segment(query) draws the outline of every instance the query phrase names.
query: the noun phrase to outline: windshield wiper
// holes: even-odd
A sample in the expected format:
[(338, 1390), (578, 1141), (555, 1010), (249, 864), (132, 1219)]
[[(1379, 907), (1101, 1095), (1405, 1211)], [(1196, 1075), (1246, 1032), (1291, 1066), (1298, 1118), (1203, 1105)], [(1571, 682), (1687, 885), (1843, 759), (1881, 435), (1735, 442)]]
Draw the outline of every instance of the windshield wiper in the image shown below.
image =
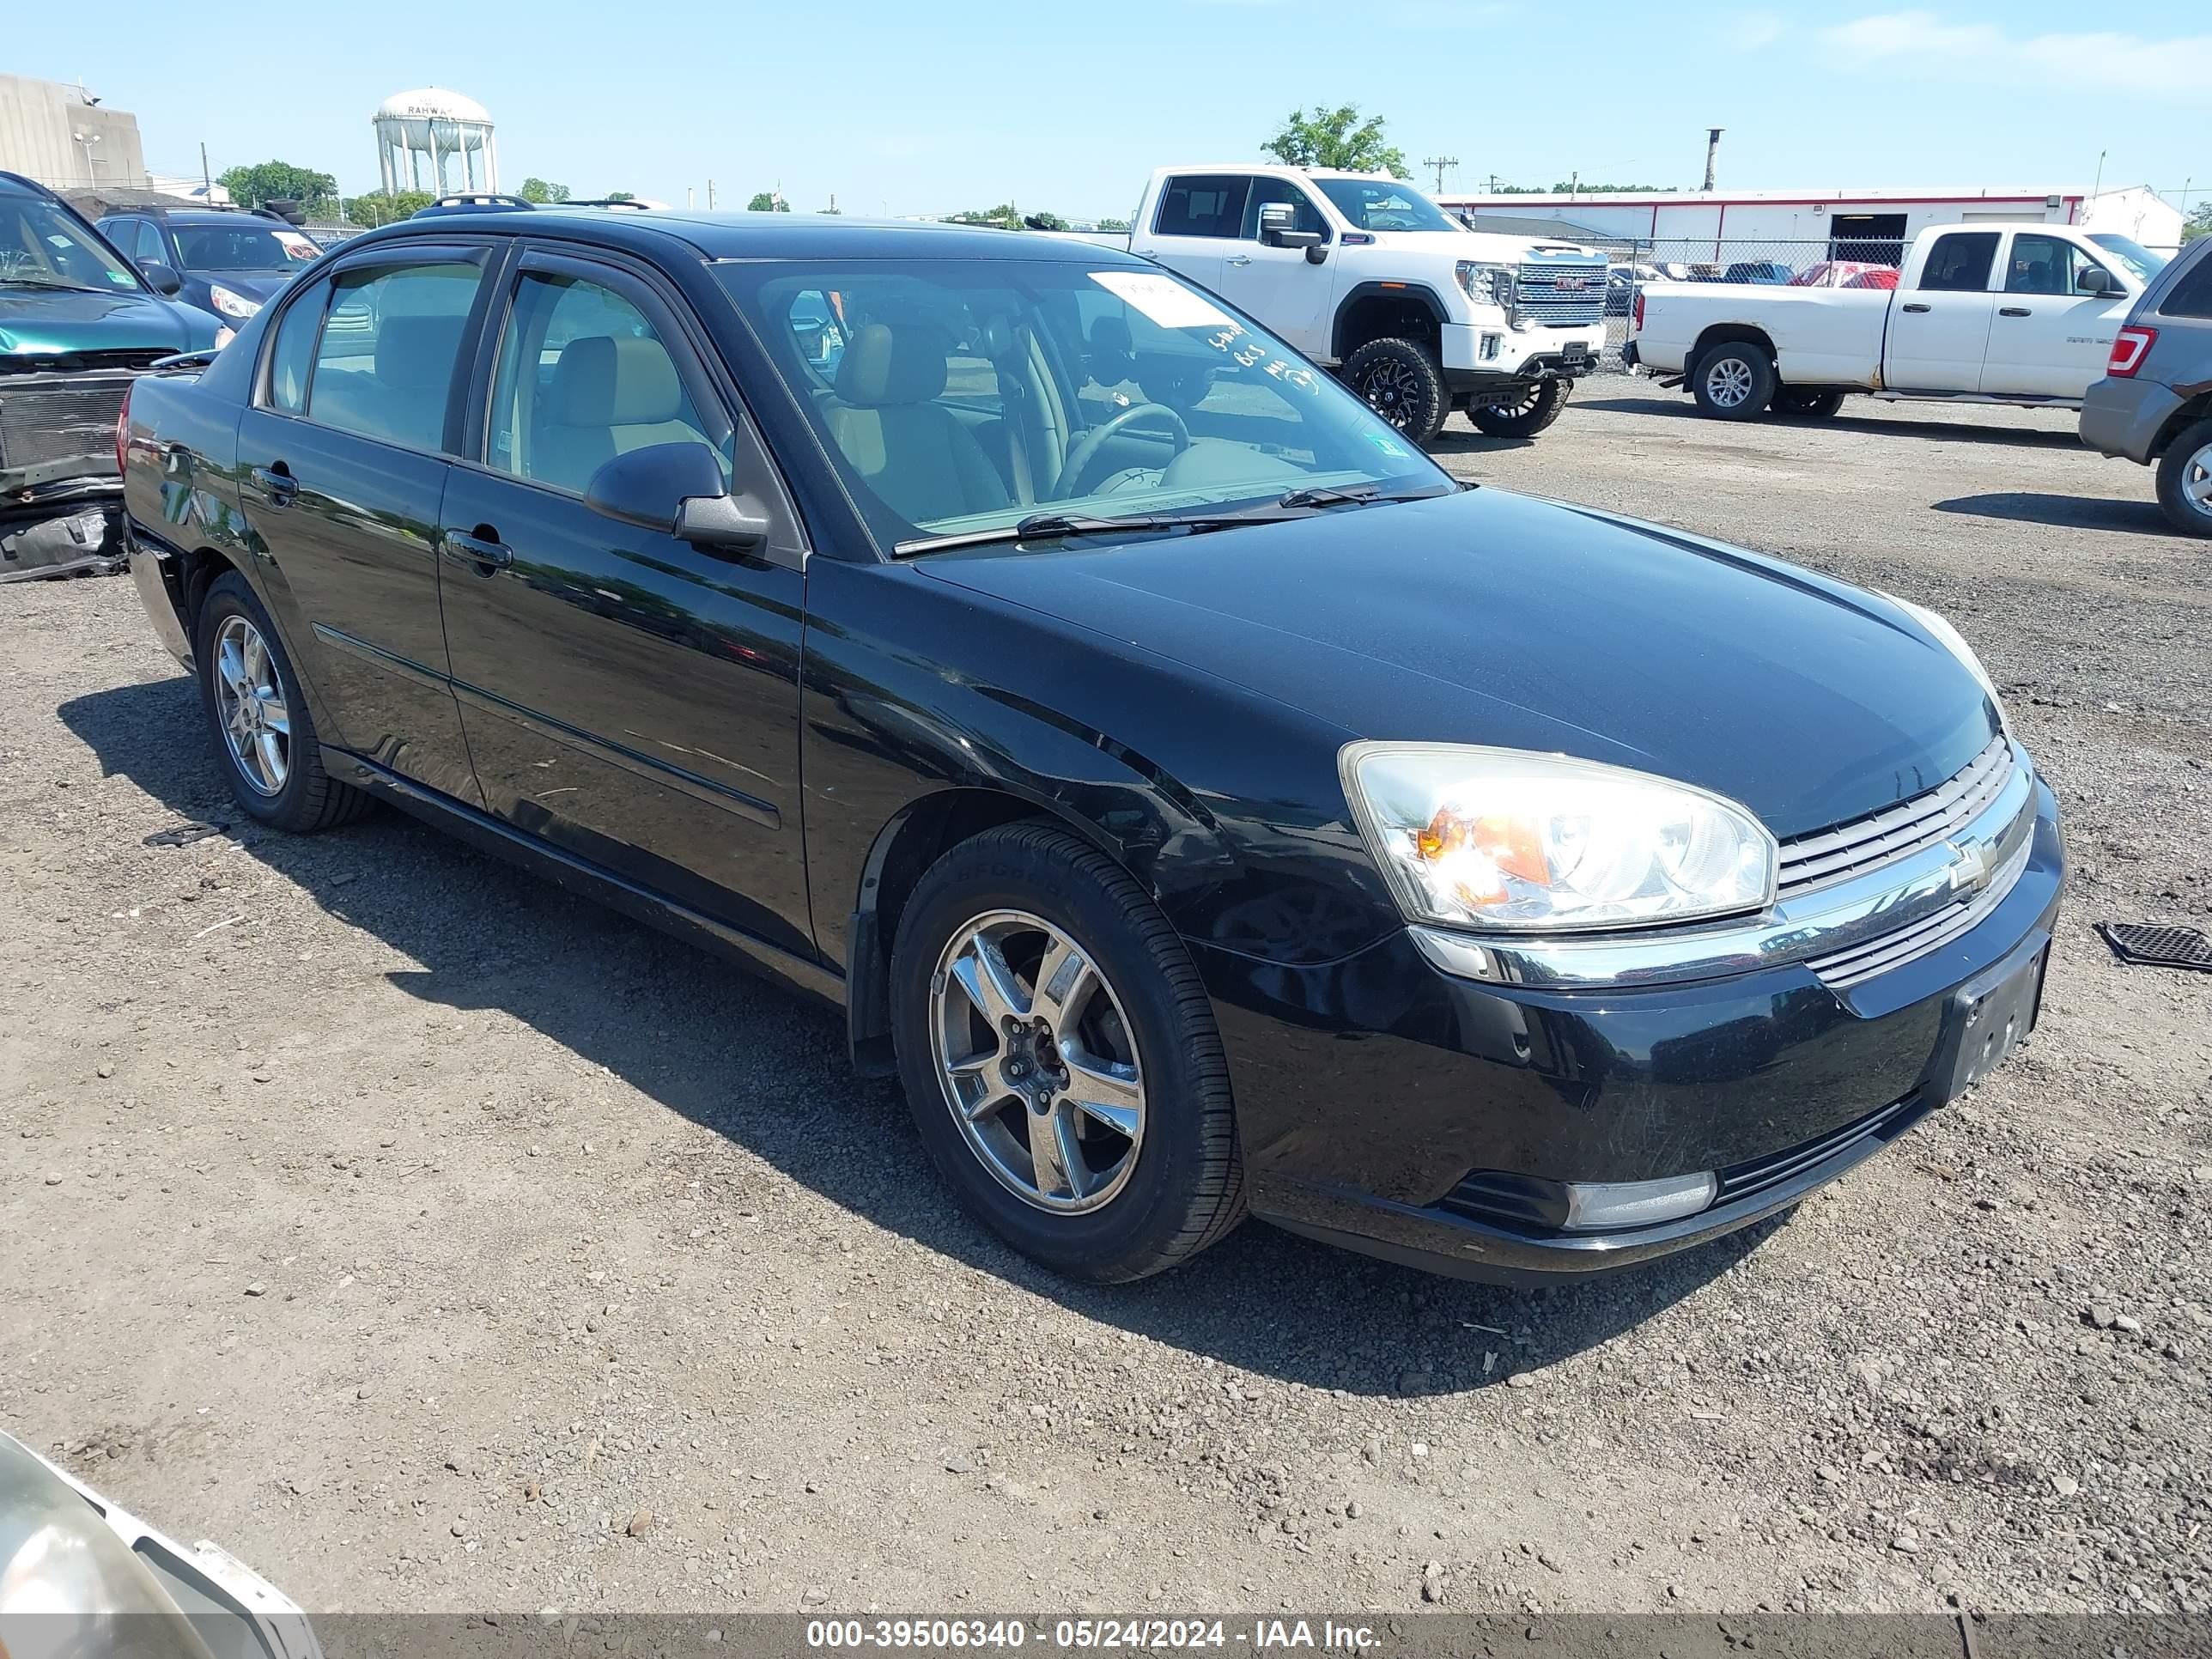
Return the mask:
[(1432, 498), (1437, 492), (1425, 489), (1385, 494), (1375, 486), (1301, 488), (1291, 489), (1277, 498), (1275, 506), (1281, 508), (1316, 508), (1343, 504), (1371, 504), (1397, 502)]
[(1012, 525), (901, 542), (895, 547), (896, 555), (904, 556), (953, 549), (1109, 533), (1182, 530), (1195, 532), (1242, 524), (1267, 521), (1274, 514), (1237, 514), (1112, 517), (1047, 513), (1034, 514)]
[(0, 276), (0, 287), (24, 288), (53, 291), (83, 292), (99, 293), (107, 291), (91, 285), (61, 282), (42, 281), (27, 277)]

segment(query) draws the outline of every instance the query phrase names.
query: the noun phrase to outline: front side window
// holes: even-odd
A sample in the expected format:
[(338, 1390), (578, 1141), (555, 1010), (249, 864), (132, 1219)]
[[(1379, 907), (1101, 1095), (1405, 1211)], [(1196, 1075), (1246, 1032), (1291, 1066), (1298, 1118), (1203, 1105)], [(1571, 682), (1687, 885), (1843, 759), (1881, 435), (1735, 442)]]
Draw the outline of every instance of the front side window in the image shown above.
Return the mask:
[(495, 470), (580, 495), (598, 468), (616, 455), (652, 445), (689, 441), (723, 450), (724, 432), (708, 433), (668, 346), (641, 308), (615, 288), (579, 276), (534, 270), (522, 276), (502, 333), (489, 415), (486, 461)]
[[(735, 261), (715, 268), (785, 379), (878, 544), (887, 550), (940, 536), (998, 531), (1039, 512), (1095, 518), (1192, 516), (1309, 489), (1446, 494), (1454, 485), (1431, 461), (1329, 377), (1252, 323), (1164, 270), (1039, 259), (880, 259), (847, 265)], [(834, 373), (824, 374), (817, 342), (824, 313), (835, 317), (843, 343)]]
[(1210, 175), (1170, 178), (1163, 191), (1154, 228), (1158, 235), (1234, 239), (1239, 235), (1246, 200), (1252, 180), (1243, 175)]
[(434, 453), (443, 447), (447, 411), (469, 313), (481, 277), (474, 263), (434, 262), (371, 266), (343, 272), (337, 278), (327, 321), (318, 342), (308, 386), (307, 417), (320, 424), (404, 447)]
[(1930, 249), (1917, 287), (1926, 291), (1986, 291), (2000, 236), (1996, 232), (1959, 232), (1938, 237)]
[(1321, 211), (1304, 189), (1290, 180), (1270, 178), (1255, 179), (1243, 216), (1241, 232), (1242, 240), (1257, 240), (1260, 234), (1260, 210), (1263, 206), (1277, 204), (1289, 204), (1295, 210), (1291, 229), (1320, 234), (1327, 240), (1329, 237), (1329, 228)]
[(1395, 180), (1354, 178), (1324, 178), (1314, 181), (1352, 228), (1368, 231), (1460, 231), (1465, 228), (1445, 215), (1433, 202), (1411, 185)]
[(2014, 236), (2004, 291), (2015, 295), (2063, 295), (2074, 292), (2073, 272), (2076, 251), (2072, 243), (2062, 238), (2022, 233)]
[(169, 257), (159, 228), (149, 221), (136, 221), (135, 248), (131, 249), (133, 257), (143, 265), (149, 264), (168, 264)]
[(141, 290), (140, 280), (127, 266), (70, 215), (42, 198), (0, 193), (0, 289), (39, 289), (88, 291)]

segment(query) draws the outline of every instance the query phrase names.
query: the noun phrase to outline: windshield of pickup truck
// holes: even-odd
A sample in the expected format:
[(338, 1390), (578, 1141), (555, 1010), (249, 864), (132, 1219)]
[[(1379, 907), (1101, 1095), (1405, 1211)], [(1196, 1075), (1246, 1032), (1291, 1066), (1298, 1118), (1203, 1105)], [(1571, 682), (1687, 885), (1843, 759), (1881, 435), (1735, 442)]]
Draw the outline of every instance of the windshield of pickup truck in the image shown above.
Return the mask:
[(0, 284), (15, 288), (43, 288), (82, 291), (137, 290), (140, 283), (125, 264), (64, 213), (42, 199), (0, 194)]
[(1312, 179), (1353, 228), (1373, 231), (1461, 231), (1465, 228), (1448, 216), (1422, 193), (1406, 184), (1388, 180), (1351, 178), (1322, 178)]
[(2126, 236), (2115, 234), (2090, 234), (2088, 240), (2109, 253), (2125, 268), (2136, 282), (2146, 285), (2169, 261), (2171, 256), (2154, 252)]
[[(1088, 534), (1103, 520), (1218, 521), (1225, 507), (1257, 506), (1269, 512), (1351, 510), (1350, 501), (1448, 493), (1455, 486), (1432, 462), (1326, 374), (1209, 295), (1158, 268), (1006, 258), (859, 260), (845, 264), (732, 261), (715, 269), (769, 351), (880, 546), (896, 551), (946, 538), (986, 538), (1027, 521), (1080, 519)], [(1282, 504), (1291, 491), (1328, 492), (1327, 502)]]

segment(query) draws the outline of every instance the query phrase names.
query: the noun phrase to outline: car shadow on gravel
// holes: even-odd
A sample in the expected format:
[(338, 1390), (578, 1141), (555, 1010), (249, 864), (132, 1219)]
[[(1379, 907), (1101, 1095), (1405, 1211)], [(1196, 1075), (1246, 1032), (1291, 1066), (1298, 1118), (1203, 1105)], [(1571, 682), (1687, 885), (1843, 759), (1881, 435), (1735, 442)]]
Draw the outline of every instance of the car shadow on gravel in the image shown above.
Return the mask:
[(174, 827), (167, 814), (228, 823), (228, 838), (324, 909), (423, 966), (388, 975), (406, 994), (458, 1010), (496, 1009), (750, 1152), (852, 1214), (1100, 1322), (1273, 1379), (1362, 1395), (1437, 1395), (1493, 1386), (1595, 1346), (1688, 1297), (1740, 1261), (1781, 1224), (1773, 1220), (1698, 1250), (1593, 1280), (1533, 1291), (1468, 1284), (1370, 1260), (1251, 1223), (1181, 1270), (1133, 1285), (1094, 1288), (1046, 1273), (969, 1219), (931, 1170), (897, 1089), (850, 1075), (840, 1018), (813, 1003), (386, 810), (342, 832), (300, 838), (262, 829), (238, 812), (223, 789), (190, 678), (175, 678), (97, 692), (62, 704), (58, 714), (110, 774), (125, 776), (155, 799), (142, 834)]
[[(2051, 431), (1968, 423), (1959, 421), (1936, 422), (1852, 413), (1855, 409), (1878, 410), (1886, 405), (1870, 399), (1846, 398), (1842, 413), (1820, 421), (1771, 416), (1759, 422), (1723, 422), (1739, 426), (1762, 425), (1802, 431), (1832, 430), (1856, 434), (1876, 434), (1911, 437), (1929, 441), (1966, 442), (2074, 451), (2081, 449), (2080, 440), (2073, 429)], [(1671, 417), (1686, 421), (1707, 421), (1691, 398), (1681, 396), (1630, 396), (1577, 399), (1571, 406), (1577, 410)]]
[(2038, 492), (1993, 492), (1933, 502), (1933, 510), (1951, 514), (2070, 528), (2109, 531), (2160, 537), (2182, 544), (2190, 539), (2179, 534), (2154, 501), (2077, 496)]

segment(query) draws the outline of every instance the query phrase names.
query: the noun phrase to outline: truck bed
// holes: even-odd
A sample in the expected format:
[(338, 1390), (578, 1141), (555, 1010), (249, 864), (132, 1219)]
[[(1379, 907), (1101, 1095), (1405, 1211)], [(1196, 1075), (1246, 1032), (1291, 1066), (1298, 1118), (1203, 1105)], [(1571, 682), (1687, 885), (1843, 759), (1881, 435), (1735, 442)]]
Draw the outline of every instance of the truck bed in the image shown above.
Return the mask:
[(1880, 289), (1817, 288), (1738, 283), (1659, 283), (1644, 286), (1644, 325), (1637, 338), (1639, 361), (1665, 373), (1686, 373), (1698, 341), (1713, 329), (1754, 330), (1766, 337), (1775, 349), (1778, 373), (1784, 385), (1879, 389), (1892, 292)]

